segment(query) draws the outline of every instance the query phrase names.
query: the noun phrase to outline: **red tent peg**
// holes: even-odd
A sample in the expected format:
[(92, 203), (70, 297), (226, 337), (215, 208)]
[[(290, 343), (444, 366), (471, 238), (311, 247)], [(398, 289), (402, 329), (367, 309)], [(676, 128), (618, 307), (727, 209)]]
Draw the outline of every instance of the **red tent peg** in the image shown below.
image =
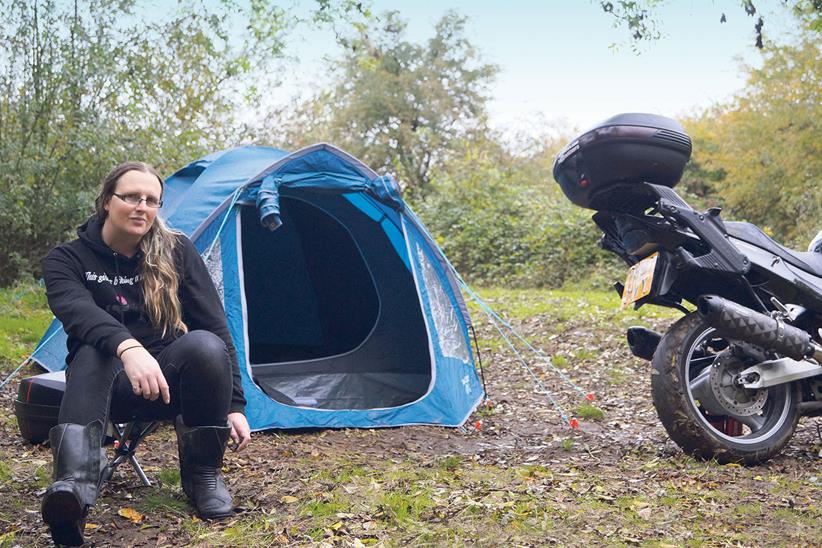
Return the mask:
[(572, 418), (569, 420), (569, 424), (572, 429), (578, 429), (580, 425), (579, 422), (576, 418)]
[(595, 394), (594, 392), (590, 392), (585, 395), (585, 399), (590, 402), (594, 401), (596, 399)]
[(481, 420), (477, 420), (474, 424), (475, 429), (478, 431), (480, 431), (482, 426), (482, 422)]

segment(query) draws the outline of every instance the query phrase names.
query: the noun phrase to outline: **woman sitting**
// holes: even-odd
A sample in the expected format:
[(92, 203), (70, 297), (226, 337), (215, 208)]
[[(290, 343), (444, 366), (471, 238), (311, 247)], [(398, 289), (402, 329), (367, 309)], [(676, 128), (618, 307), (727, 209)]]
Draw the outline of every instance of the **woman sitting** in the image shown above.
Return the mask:
[(101, 471), (106, 464), (103, 441), (110, 414), (115, 417), (138, 416), (151, 419), (175, 419), (182, 488), (202, 518), (221, 518), (233, 513), (232, 500), (220, 475), (225, 446), (230, 436), (240, 450), (251, 440), (237, 361), (219, 297), (201, 257), (189, 239), (167, 228), (156, 213), (162, 203), (163, 181), (150, 165), (128, 161), (109, 172), (95, 201), (96, 214), (78, 229), (78, 239), (54, 248), (42, 262), (48, 303), (68, 334), (67, 383), (57, 425), (49, 432), (54, 461), (54, 483), (46, 490), (41, 512), (56, 544), (82, 545), (85, 516), (98, 495)]

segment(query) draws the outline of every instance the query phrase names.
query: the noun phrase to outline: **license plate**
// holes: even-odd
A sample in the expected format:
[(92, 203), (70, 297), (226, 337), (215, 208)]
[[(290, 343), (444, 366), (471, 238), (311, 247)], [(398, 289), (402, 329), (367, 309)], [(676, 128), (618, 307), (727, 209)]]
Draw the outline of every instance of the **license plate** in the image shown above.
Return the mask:
[(654, 273), (659, 254), (655, 253), (631, 267), (628, 272), (621, 301), (621, 307), (623, 308), (633, 303), (650, 294), (652, 286)]

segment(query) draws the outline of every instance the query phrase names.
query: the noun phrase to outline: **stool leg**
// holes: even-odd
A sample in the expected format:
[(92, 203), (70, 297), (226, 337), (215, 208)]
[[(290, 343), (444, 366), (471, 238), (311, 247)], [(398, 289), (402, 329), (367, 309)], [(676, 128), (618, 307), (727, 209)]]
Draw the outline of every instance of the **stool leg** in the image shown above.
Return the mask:
[(123, 426), (117, 424), (113, 424), (114, 433), (117, 440), (114, 458), (110, 460), (104, 472), (104, 481), (108, 481), (117, 467), (127, 460), (130, 462), (135, 472), (143, 484), (148, 487), (152, 485), (150, 481), (144, 472), (135, 455), (137, 447), (144, 437), (156, 430), (158, 423), (152, 422), (144, 426), (144, 422), (140, 424), (137, 434), (134, 434), (134, 429), (137, 425), (136, 422), (130, 422)]
[(136, 474), (137, 474), (144, 486), (149, 487), (152, 485), (150, 481), (145, 474), (136, 458), (136, 456), (132, 454), (129, 458), (129, 460)]

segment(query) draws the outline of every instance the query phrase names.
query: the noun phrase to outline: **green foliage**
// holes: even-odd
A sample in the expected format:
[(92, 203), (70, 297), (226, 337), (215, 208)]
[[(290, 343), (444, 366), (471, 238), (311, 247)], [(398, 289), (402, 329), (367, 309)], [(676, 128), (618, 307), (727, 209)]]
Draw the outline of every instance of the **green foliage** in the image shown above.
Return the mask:
[[(682, 314), (674, 309), (654, 306), (644, 306), (635, 311), (631, 306), (621, 310), (619, 297), (613, 289), (585, 290), (564, 288), (559, 290), (544, 289), (524, 291), (507, 287), (488, 288), (478, 289), (479, 296), (505, 318), (523, 321), (535, 316), (549, 317), (550, 321), (543, 322), (546, 327), (554, 327), (558, 333), (565, 333), (568, 326), (564, 323), (575, 318), (578, 322), (582, 318), (591, 326), (610, 326), (619, 325), (621, 330), (632, 325), (652, 323), (660, 321), (671, 323)], [(552, 360), (556, 366), (573, 366), (576, 359), (569, 359), (566, 354), (558, 353), (552, 356)], [(472, 316), (481, 315), (481, 311), (473, 302), (469, 302), (468, 306)]]
[[(270, 28), (263, 34), (250, 33), (257, 39), (234, 46), (227, 33), (228, 17), (240, 8), (213, 12), (191, 3), (181, 3), (177, 14), (167, 21), (145, 24), (135, 18), (136, 1), (92, 0), (71, 2), (3, 0), (0, 4), (4, 17), (0, 33), (0, 91), (0, 232), (17, 236), (3, 239), (0, 250), (0, 284), (5, 285), (25, 272), (37, 273), (40, 258), (89, 214), (95, 191), (104, 174), (116, 164), (127, 159), (146, 159), (164, 172), (228, 140), (225, 121), (232, 108), (230, 80), (249, 70), (255, 45), (269, 54), (276, 54), (281, 45), (278, 39), (283, 26), (281, 14), (274, 13), (265, 19)], [(259, 2), (249, 10), (260, 17)]]
[(658, 23), (653, 11), (661, 4), (661, 0), (647, 0), (643, 2), (630, 0), (597, 0), (603, 11), (613, 17), (613, 26), (625, 26), (631, 38), (633, 47), (637, 52), (637, 45), (643, 41), (651, 41), (658, 40), (661, 35), (657, 27)]
[(551, 155), (539, 155), (524, 159), (509, 156), (492, 142), (473, 141), (462, 145), (462, 154), (451, 161), (447, 169), (436, 172), (430, 195), (414, 204), (415, 209), (457, 270), (474, 283), (523, 287), (557, 287), (587, 278), (593, 272), (599, 270), (607, 257), (597, 246), (599, 234), (591, 220), (589, 212), (573, 206), (559, 191), (550, 174)]
[(786, 5), (790, 5), (793, 14), (805, 24), (809, 30), (822, 34), (822, 3), (818, 0), (795, 0), (792, 5), (785, 2)]
[(439, 465), (441, 469), (452, 473), (459, 469), (461, 462), (461, 458), (457, 455), (449, 455), (444, 457), (439, 461)]
[[(624, 27), (630, 37), (628, 43), (635, 52), (639, 52), (641, 43), (652, 42), (661, 38), (662, 34), (659, 29), (662, 23), (659, 13), (659, 8), (665, 4), (664, 0), (593, 0), (601, 7), (603, 11), (611, 16), (615, 27)], [(783, 0), (775, 11), (782, 11), (786, 9), (815, 32), (822, 32), (822, 3), (818, 0)], [(761, 9), (763, 2), (752, 0), (737, 0), (738, 8), (735, 13), (744, 13), (750, 17), (755, 35), (754, 45), (761, 50), (765, 47), (764, 33), (765, 21), (768, 17)], [(717, 11), (717, 21), (723, 24), (726, 20), (726, 13)], [(765, 4), (766, 9), (774, 7)]]
[(8, 531), (0, 534), (0, 547), (7, 547), (18, 546), (19, 544), (15, 541), (15, 537), (17, 532), (12, 530), (13, 531)]
[(378, 505), (385, 513), (387, 518), (399, 523), (404, 523), (410, 520), (418, 521), (433, 508), (436, 504), (428, 493), (423, 491), (419, 491), (412, 493), (408, 493), (395, 491), (391, 491), (380, 495), (377, 500)]
[(169, 486), (179, 486), (181, 482), (180, 473), (177, 468), (164, 468), (158, 471), (158, 478), (161, 484)]
[(12, 476), (12, 471), (10, 466), (0, 457), (0, 485), (4, 484), (10, 480)]
[(378, 28), (360, 28), (355, 37), (340, 39), (345, 53), (332, 67), (336, 72), (336, 82), (331, 90), (324, 91), (299, 107), (294, 115), (287, 146), (292, 148), (325, 139), (339, 144), (377, 170), (393, 174), (407, 190), (410, 197), (425, 195), (431, 180), (432, 170), (446, 163), (456, 142), (484, 133), (485, 126), (485, 88), (498, 70), (495, 66), (482, 63), (478, 52), (465, 36), (466, 19), (452, 12), (447, 13), (435, 26), (435, 35), (424, 44), (409, 42), (404, 37), (406, 25), (395, 11), (384, 14)]
[[(0, 0), (0, 226), (0, 286), (5, 286), (26, 273), (38, 275), (40, 258), (53, 246), (71, 236), (72, 229), (88, 216), (99, 182), (114, 165), (129, 159), (146, 160), (165, 174), (199, 156), (242, 138), (242, 128), (236, 120), (236, 110), (259, 99), (259, 90), (273, 86), (271, 65), (280, 55), (285, 35), (298, 21), (268, 0), (208, 3), (182, 0), (167, 14), (158, 14), (146, 23), (137, 14), (147, 6), (137, 0), (76, 0), (70, 3), (53, 0)], [(359, 7), (349, 1), (318, 3), (317, 21), (332, 20)], [(245, 32), (236, 32), (237, 22), (244, 23)]]
[(599, 421), (604, 419), (604, 412), (599, 408), (590, 404), (583, 404), (578, 406), (575, 410), (576, 416), (581, 419), (585, 419), (590, 420)]
[(819, 190), (822, 172), (822, 47), (815, 32), (806, 29), (796, 43), (775, 47), (764, 51), (762, 68), (747, 67), (748, 83), (746, 90), (730, 103), (715, 107), (687, 124), (688, 130), (694, 137), (694, 159), (690, 174), (693, 179), (703, 181), (690, 189), (703, 192), (711, 201), (727, 205), (729, 210), (726, 215), (753, 222), (785, 244), (803, 250), (819, 229), (822, 216), (822, 194)]
[(160, 511), (185, 515), (189, 508), (188, 503), (173, 493), (165, 489), (162, 488), (153, 490), (146, 495), (139, 506), (140, 510), (147, 514), (155, 513)]
[(337, 513), (347, 510), (347, 505), (342, 502), (336, 500), (332, 501), (313, 500), (302, 506), (299, 514), (319, 519), (333, 516)]
[[(75, 2), (0, 0), (4, 15), (0, 19), (0, 233), (13, 236), (0, 239), (0, 287), (26, 274), (38, 275), (40, 258), (88, 215), (99, 181), (112, 166), (126, 159), (143, 159), (167, 173), (201, 154), (248, 138), (253, 130), (238, 123), (237, 109), (260, 100), (260, 90), (277, 84), (269, 69), (282, 51), (284, 38), (300, 21), (270, 1), (204, 3), (182, 0), (168, 17), (139, 20), (140, 0), (79, 0)], [(340, 145), (381, 171), (396, 175), (405, 189), (405, 196), (457, 269), (472, 283), (496, 286), (556, 288), (581, 282), (601, 288), (624, 275), (624, 265), (597, 247), (599, 234), (587, 211), (572, 206), (555, 185), (551, 172), (554, 154), (566, 139), (547, 139), (510, 154), (486, 124), (486, 89), (498, 70), (485, 62), (466, 36), (467, 19), (449, 11), (435, 26), (432, 38), (420, 44), (405, 39), (405, 24), (395, 12), (382, 15), (378, 25), (365, 25), (370, 10), (354, 0), (318, 0), (310, 18), (317, 25), (344, 21), (347, 28), (337, 33), (344, 53), (333, 65), (337, 75), (332, 87), (299, 106), (290, 120), (277, 120), (278, 128), (286, 127), (287, 149), (326, 139)], [(735, 100), (685, 122), (694, 142), (694, 154), (678, 189), (694, 207), (726, 206), (725, 217), (754, 221), (787, 245), (803, 248), (818, 229), (822, 203), (818, 187), (822, 169), (822, 112), (818, 1), (804, 0), (789, 4), (802, 26), (799, 42), (765, 50), (763, 68), (747, 68), (749, 86)], [(634, 40), (655, 39), (658, 0), (599, 3), (634, 34)], [(0, 356), (11, 361), (28, 342), (15, 335), (21, 322), (48, 320), (10, 315), (0, 327), (12, 337), (0, 345)], [(236, 33), (237, 21), (244, 23), (246, 32)]]
[(0, 290), (0, 373), (8, 373), (29, 355), (53, 316), (47, 306), (43, 288), (34, 284), (26, 285), (18, 284), (13, 286)]
[(335, 85), (300, 106), (292, 117), (287, 149), (322, 140), (338, 143), (371, 166), (398, 176), (404, 195), (458, 270), (473, 282), (493, 285), (538, 286), (557, 287), (589, 276), (607, 258), (596, 248), (598, 233), (589, 218), (590, 214), (572, 206), (558, 191), (551, 174), (552, 159), (561, 142), (548, 140), (528, 147), (527, 155), (518, 158), (506, 152), (497, 138), (485, 125), (486, 107), (485, 87), (496, 73), (496, 67), (481, 62), (480, 56), (465, 36), (466, 19), (450, 12), (436, 24), (434, 37), (423, 45), (404, 40), (405, 23), (393, 12), (384, 15), (380, 29), (361, 29), (354, 38), (341, 40), (346, 54), (336, 63), (337, 77)]
[(50, 465), (39, 465), (35, 470), (34, 475), (35, 485), (40, 488), (45, 488), (49, 486), (52, 482), (52, 470)]

